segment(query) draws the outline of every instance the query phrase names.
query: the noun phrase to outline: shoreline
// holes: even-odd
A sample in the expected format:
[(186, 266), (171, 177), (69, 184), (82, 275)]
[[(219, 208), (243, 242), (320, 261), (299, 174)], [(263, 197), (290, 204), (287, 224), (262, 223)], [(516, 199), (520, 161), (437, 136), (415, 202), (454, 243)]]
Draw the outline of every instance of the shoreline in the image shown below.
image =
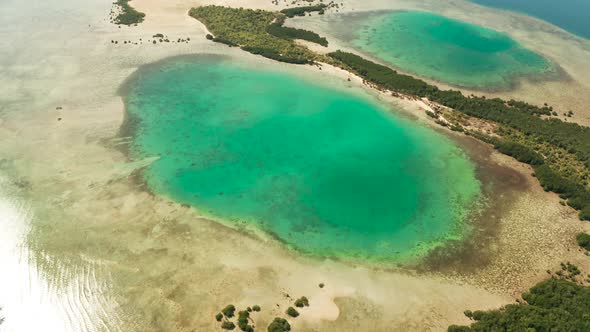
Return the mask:
[[(489, 267), (460, 278), (427, 273), (418, 275), (373, 271), (360, 266), (350, 267), (328, 260), (314, 261), (292, 254), (275, 244), (252, 239), (222, 225), (205, 220), (195, 213), (137, 188), (129, 177), (119, 177), (131, 166), (114, 146), (123, 147), (115, 139), (123, 119), (124, 108), (114, 89), (138, 66), (171, 56), (204, 52), (237, 56), (246, 61), (290, 70), (295, 67), (277, 65), (250, 55), (206, 42), (201, 24), (183, 14), (193, 4), (184, 0), (158, 5), (156, 0), (134, 0), (132, 4), (148, 16), (139, 27), (121, 29), (102, 22), (110, 4), (102, 4), (77, 9), (91, 12), (92, 26), (89, 30), (86, 17), (79, 21), (55, 20), (42, 30), (50, 35), (36, 34), (15, 43), (22, 54), (2, 77), (9, 85), (7, 113), (0, 126), (0, 140), (6, 158), (14, 161), (20, 177), (31, 183), (30, 197), (36, 217), (28, 239), (48, 260), (71, 262), (66, 270), (43, 272), (65, 284), (85, 268), (105, 284), (104, 299), (97, 308), (89, 308), (83, 303), (69, 309), (85, 312), (89, 324), (112, 324), (96, 318), (104, 308), (114, 309), (118, 319), (126, 318), (117, 328), (128, 331), (215, 329), (214, 314), (229, 302), (240, 306), (260, 304), (264, 311), (255, 319), (261, 327), (291, 303), (283, 294), (307, 295), (313, 306), (292, 323), (293, 329), (316, 328), (327, 320), (325, 332), (369, 329), (441, 330), (450, 324), (467, 323), (462, 310), (495, 308), (512, 301), (515, 296), (546, 275), (544, 269), (555, 267), (569, 255), (574, 263), (586, 258), (576, 248), (570, 233), (590, 227), (576, 220), (571, 211), (559, 205), (556, 195), (544, 193), (524, 166), (504, 156), (492, 154), (489, 159), (515, 168), (533, 186), (513, 201), (514, 207), (499, 219), (498, 243), (490, 245), (496, 255)], [(110, 39), (146, 38), (159, 31), (175, 37), (190, 35), (190, 44), (125, 46), (114, 47)], [(249, 2), (230, 0), (221, 3), (233, 6), (276, 8), (266, 1)], [(74, 56), (54, 47), (55, 40), (86, 46), (70, 49)], [(418, 119), (425, 119), (424, 111), (408, 102), (409, 114)], [(71, 259), (77, 256), (100, 263), (97, 268)], [(509, 289), (487, 289), (496, 282), (504, 282)], [(13, 19), (19, 20), (37, 7), (27, 8)], [(62, 25), (71, 29), (72, 33), (61, 36)], [(6, 328), (15, 322), (14, 317), (7, 317)], [(39, 49), (48, 50), (38, 62)], [(344, 86), (348, 75), (340, 72)], [(318, 282), (326, 283), (324, 290), (317, 287)], [(95, 294), (81, 294), (82, 299)], [(153, 8), (142, 7), (149, 2)]]

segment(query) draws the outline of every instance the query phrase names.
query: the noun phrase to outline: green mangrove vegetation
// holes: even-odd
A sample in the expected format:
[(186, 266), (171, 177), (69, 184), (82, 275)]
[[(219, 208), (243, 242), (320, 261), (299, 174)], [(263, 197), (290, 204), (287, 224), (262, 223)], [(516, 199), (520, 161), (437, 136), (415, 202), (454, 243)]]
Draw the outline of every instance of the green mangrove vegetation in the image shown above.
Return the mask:
[(118, 11), (116, 16), (114, 18), (112, 22), (116, 24), (129, 25), (137, 24), (143, 22), (145, 15), (144, 13), (138, 11), (129, 5), (129, 0), (117, 0), (114, 4), (118, 7)]
[(542, 155), (523, 145), (512, 141), (506, 140), (497, 140), (494, 144), (495, 149), (502, 153), (510, 156), (518, 160), (518, 161), (532, 165), (540, 165), (544, 163)]
[(221, 328), (227, 330), (234, 330), (235, 328), (235, 324), (233, 322), (227, 321), (223, 321), (221, 325)]
[(590, 251), (590, 235), (585, 233), (578, 233), (576, 237), (577, 242), (580, 247), (588, 251)]
[[(517, 304), (510, 304), (496, 310), (484, 311), (465, 311), (465, 315), (474, 321), (470, 326), (461, 326), (453, 325), (448, 328), (448, 332), (489, 331), (590, 331), (590, 287), (581, 285), (576, 283), (558, 278), (551, 278), (538, 284), (522, 295), (524, 301)], [(578, 269), (571, 265), (572, 274), (580, 273)]]
[(225, 317), (230, 318), (234, 317), (234, 314), (236, 309), (234, 305), (230, 304), (221, 310), (221, 312)]
[(294, 308), (290, 306), (286, 311), (285, 313), (291, 317), (295, 318), (299, 316), (299, 312)]
[[(484, 97), (464, 96), (460, 91), (444, 90), (408, 75), (401, 74), (391, 68), (373, 62), (351, 53), (336, 51), (327, 55), (338, 61), (342, 67), (356, 73), (364, 79), (380, 88), (428, 99), (469, 116), (498, 124), (500, 128), (497, 134), (503, 134), (504, 140), (500, 141), (478, 133), (474, 137), (493, 142), (498, 150), (511, 156), (520, 161), (528, 163), (534, 167), (536, 176), (545, 190), (554, 192), (567, 201), (569, 205), (580, 211), (579, 217), (584, 220), (590, 220), (590, 194), (588, 188), (590, 157), (590, 128), (552, 118), (544, 118), (540, 116), (552, 114), (552, 108), (546, 105), (540, 107), (517, 101), (505, 101), (498, 98), (488, 99)], [(567, 168), (570, 161), (577, 166)]]
[(304, 307), (308, 307), (309, 305), (309, 301), (306, 296), (302, 296), (302, 297), (298, 299), (294, 302), (295, 306), (300, 308)]
[[(266, 57), (278, 61), (297, 64), (309, 64), (317, 60), (318, 56), (305, 47), (295, 44), (294, 38), (316, 41), (323, 43), (322, 38), (315, 34), (305, 30), (282, 28), (282, 14), (275, 12), (238, 8), (232, 8), (213, 5), (193, 8), (189, 11), (189, 15), (203, 23), (213, 35), (212, 40), (232, 46), (237, 46), (248, 52)], [(268, 27), (273, 23), (275, 27)], [(274, 34), (269, 33), (269, 28)]]
[[(230, 320), (235, 317), (236, 306), (230, 304), (222, 309), (220, 313), (216, 314), (215, 318), (216, 322), (221, 322), (220, 328), (227, 330), (235, 330), (236, 324)], [(257, 305), (253, 305), (255, 306), (249, 307), (245, 310), (238, 311), (237, 318), (237, 326), (241, 331), (248, 332), (254, 332), (254, 326), (250, 323), (253, 321), (250, 316), (251, 311), (258, 312), (262, 309)]]
[(320, 45), (326, 47), (328, 46), (328, 42), (326, 38), (321, 36), (314, 32), (307, 30), (288, 27), (283, 26), (285, 18), (284, 17), (278, 17), (275, 22), (268, 25), (266, 31), (270, 34), (276, 37), (289, 40), (297, 39), (306, 40)]
[[(218, 313), (215, 317), (216, 321), (221, 323), (220, 326), (222, 330), (233, 330), (237, 327), (240, 331), (247, 332), (254, 332), (255, 330), (254, 321), (250, 315), (254, 312), (260, 312), (262, 308), (258, 305), (253, 305), (252, 307), (248, 307), (244, 310), (238, 311), (237, 316), (236, 323), (232, 322), (230, 319), (236, 317), (235, 313), (236, 309), (235, 305), (229, 304)], [(289, 323), (286, 319), (279, 317), (275, 317), (274, 319), (267, 328), (267, 332), (286, 332), (291, 331), (291, 327)], [(300, 315), (293, 307), (289, 307), (285, 313), (294, 318)], [(302, 303), (306, 303), (305, 306), (309, 305), (307, 298), (303, 296), (295, 302), (302, 301)], [(2, 319), (0, 317), (0, 324), (2, 323)]]
[(248, 332), (254, 332), (254, 327), (248, 323), (250, 323), (250, 314), (248, 310), (243, 310), (245, 311), (239, 311), (238, 316), (237, 324), (241, 331)]
[(291, 327), (287, 320), (286, 319), (277, 317), (271, 323), (268, 327), (267, 330), (269, 332), (286, 332), (291, 331)]
[(292, 18), (296, 16), (303, 16), (307, 13), (312, 12), (319, 12), (319, 14), (323, 14), (325, 9), (329, 6), (324, 4), (320, 4), (318, 5), (309, 6), (297, 7), (289, 8), (281, 10), (281, 13), (285, 15), (290, 18)]

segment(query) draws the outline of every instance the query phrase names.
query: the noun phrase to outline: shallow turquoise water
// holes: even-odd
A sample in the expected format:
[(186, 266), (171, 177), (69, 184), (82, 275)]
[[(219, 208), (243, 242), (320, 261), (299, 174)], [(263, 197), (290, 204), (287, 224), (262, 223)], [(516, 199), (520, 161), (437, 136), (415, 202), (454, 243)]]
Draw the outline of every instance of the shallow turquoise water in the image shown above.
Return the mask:
[(135, 125), (131, 155), (135, 159), (156, 156), (161, 157), (145, 171), (145, 177), (150, 188), (179, 202), (189, 204), (213, 216), (231, 221), (251, 223), (273, 234), (292, 247), (314, 255), (382, 259), (407, 259), (449, 238), (458, 238), (464, 234), (463, 219), (479, 198), (480, 188), (473, 166), (460, 149), (442, 135), (391, 114), (368, 98), (305, 81), (290, 74), (269, 72), (240, 66), (230, 61), (202, 58), (178, 58), (142, 69), (128, 84), (125, 99), (127, 110)]
[(586, 0), (564, 0), (560, 1), (550, 0), (472, 0), (473, 2), (492, 7), (500, 8), (523, 13), (539, 18), (580, 36), (590, 39), (590, 1)]
[(522, 47), (506, 35), (493, 30), (430, 13), (413, 11), (399, 11), (372, 15), (365, 20), (352, 42), (354, 46), (367, 53), (406, 71), (455, 85), (479, 88), (508, 88), (516, 78), (546, 74), (554, 70), (552, 64), (541, 56)]

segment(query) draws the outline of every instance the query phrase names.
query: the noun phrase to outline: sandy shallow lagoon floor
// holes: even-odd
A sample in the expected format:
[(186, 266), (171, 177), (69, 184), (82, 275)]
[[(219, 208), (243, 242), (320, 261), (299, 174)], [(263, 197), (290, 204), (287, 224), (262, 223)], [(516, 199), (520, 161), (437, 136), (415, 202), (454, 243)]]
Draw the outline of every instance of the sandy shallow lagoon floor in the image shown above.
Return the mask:
[[(576, 250), (573, 234), (589, 226), (578, 221), (575, 212), (559, 205), (557, 196), (543, 192), (531, 175), (530, 169), (468, 140), (465, 144), (489, 164), (511, 169), (500, 179), (513, 182), (505, 212), (494, 216), (495, 231), (488, 240), (490, 256), (470, 269), (440, 269), (429, 272), (414, 272), (390, 266), (377, 269), (297, 256), (276, 242), (243, 227), (228, 227), (201, 217), (198, 212), (147, 193), (136, 173), (152, 160), (130, 163), (123, 152), (130, 139), (120, 132), (125, 110), (117, 88), (140, 66), (172, 56), (201, 53), (224, 54), (282, 71), (297, 71), (301, 76), (319, 77), (355, 89), (363, 88), (358, 80), (346, 81), (349, 75), (333, 68), (295, 67), (279, 64), (205, 41), (205, 27), (185, 14), (189, 7), (202, 2), (135, 0), (134, 5), (148, 17), (139, 27), (118, 27), (107, 22), (112, 1), (92, 0), (81, 6), (79, 1), (26, 2), (11, 0), (0, 3), (0, 174), (1, 257), (4, 268), (0, 276), (0, 305), (6, 318), (2, 331), (48, 330), (53, 331), (209, 331), (219, 328), (213, 318), (218, 309), (231, 302), (241, 307), (258, 303), (264, 310), (256, 316), (256, 326), (265, 327), (274, 316), (281, 315), (290, 302), (289, 297), (307, 296), (313, 305), (292, 322), (295, 331), (442, 330), (452, 323), (467, 323), (462, 310), (492, 308), (514, 301), (514, 296), (545, 276), (545, 269), (553, 269), (565, 258), (588, 268), (587, 258)], [(469, 21), (485, 20), (492, 27), (506, 31), (530, 47), (539, 47), (539, 33), (547, 38), (545, 51), (571, 75), (572, 105), (586, 102), (575, 91), (587, 91), (590, 66), (575, 55), (588, 55), (588, 43), (573, 37), (563, 39), (563, 32), (524, 30), (530, 26), (494, 10), (482, 10)], [(433, 6), (430, 2), (351, 1), (344, 6), (360, 10)], [(514, 93), (532, 100), (564, 82), (525, 83)], [(452, 5), (436, 6), (436, 10), (461, 19), (475, 6), (456, 1)], [(426, 121), (415, 103), (376, 96), (403, 108), (418, 121)], [(190, 43), (153, 45), (144, 41), (161, 32), (173, 39), (191, 37)], [(256, 8), (277, 8), (268, 1), (220, 1), (216, 3)], [(134, 41), (144, 40), (143, 45), (122, 45), (123, 40)], [(586, 115), (575, 111), (582, 124)], [(555, 93), (554, 104), (564, 101)], [(566, 42), (570, 51), (561, 50)]]

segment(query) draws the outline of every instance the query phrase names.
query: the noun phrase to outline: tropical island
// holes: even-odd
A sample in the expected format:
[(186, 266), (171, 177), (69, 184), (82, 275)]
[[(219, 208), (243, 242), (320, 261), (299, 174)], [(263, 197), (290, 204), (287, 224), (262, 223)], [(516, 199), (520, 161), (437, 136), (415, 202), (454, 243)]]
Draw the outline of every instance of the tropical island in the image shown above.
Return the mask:
[[(590, 42), (538, 19), (465, 1), (360, 1), (209, 1), (201, 6), (181, 0), (122, 0), (77, 6), (61, 1), (20, 6), (12, 2), (0, 5), (8, 14), (1, 23), (11, 48), (2, 48), (4, 96), (0, 102), (0, 212), (2, 223), (0, 254), (4, 268), (0, 278), (0, 325), (8, 331), (30, 330), (83, 331), (389, 331), (581, 331), (588, 330), (590, 271), (590, 144), (588, 103)], [(436, 72), (468, 74), (474, 66), (483, 66), (477, 77), (494, 76), (480, 85), (476, 78), (461, 83), (404, 66), (399, 57), (413, 57)], [(429, 46), (453, 50), (433, 54)], [(383, 38), (395, 28), (395, 38)]]

